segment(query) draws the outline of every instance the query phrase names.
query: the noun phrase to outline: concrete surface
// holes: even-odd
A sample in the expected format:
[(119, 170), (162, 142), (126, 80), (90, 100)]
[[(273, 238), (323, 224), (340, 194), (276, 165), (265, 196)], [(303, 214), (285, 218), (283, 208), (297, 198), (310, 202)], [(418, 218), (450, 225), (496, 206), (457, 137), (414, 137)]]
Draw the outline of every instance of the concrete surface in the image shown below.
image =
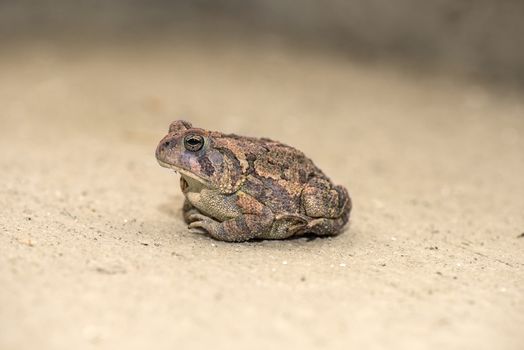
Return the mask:
[[(518, 238), (524, 231), (524, 104), (521, 92), (496, 89), (442, 75), (432, 75), (352, 62), (347, 57), (309, 52), (269, 43), (187, 40), (138, 46), (68, 47), (42, 43), (4, 49), (0, 59), (0, 349), (171, 349), (175, 348), (252, 349), (282, 348), (397, 349), (524, 349), (524, 238)], [(204, 128), (279, 139), (302, 150), (335, 180), (349, 188), (354, 204), (350, 229), (336, 238), (310, 240), (304, 239), (227, 244), (187, 231), (180, 215), (182, 200), (177, 175), (156, 165), (154, 150), (172, 120), (183, 117)]]

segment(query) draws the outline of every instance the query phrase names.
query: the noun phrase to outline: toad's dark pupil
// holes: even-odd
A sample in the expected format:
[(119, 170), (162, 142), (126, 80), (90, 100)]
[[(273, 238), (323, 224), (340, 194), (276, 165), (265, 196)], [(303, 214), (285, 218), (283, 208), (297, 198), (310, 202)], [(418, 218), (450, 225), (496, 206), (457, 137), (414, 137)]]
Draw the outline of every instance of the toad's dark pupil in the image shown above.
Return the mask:
[(190, 135), (186, 137), (184, 141), (186, 149), (190, 151), (197, 151), (201, 149), (203, 147), (204, 141), (203, 137), (199, 135)]

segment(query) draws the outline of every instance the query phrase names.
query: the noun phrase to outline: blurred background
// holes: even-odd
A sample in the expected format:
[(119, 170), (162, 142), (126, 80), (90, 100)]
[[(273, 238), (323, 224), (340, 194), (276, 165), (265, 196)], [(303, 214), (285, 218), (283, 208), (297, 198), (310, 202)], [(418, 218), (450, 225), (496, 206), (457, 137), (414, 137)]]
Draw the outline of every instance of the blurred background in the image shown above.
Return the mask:
[[(463, 0), (270, 0), (174, 1), (0, 0), (0, 349), (170, 349), (174, 348), (253, 349), (524, 349), (524, 195), (524, 45), (524, 0)], [(179, 215), (183, 200), (177, 176), (157, 164), (153, 152), (172, 121), (183, 118), (205, 129), (276, 139), (304, 151), (335, 183), (347, 186), (354, 204), (349, 227), (340, 237), (312, 240), (300, 239), (226, 244), (189, 231)]]
[(29, 0), (9, 1), (0, 2), (0, 32), (3, 45), (37, 41), (50, 42), (67, 39), (77, 44), (90, 43), (120, 45), (124, 42), (130, 45), (143, 41), (161, 41), (167, 46), (172, 45), (172, 40), (189, 35), (201, 35), (206, 38), (220, 36), (238, 40), (265, 40), (315, 51), (334, 51), (365, 62), (389, 63), (420, 68), (439, 69), (518, 84), (524, 81), (524, 51), (521, 44), (521, 35), (524, 31), (524, 4), (517, 0), (494, 1), (490, 0), (470, 1), (438, 0), (422, 2), (414, 0), (385, 1), (381, 0), (328, 1), (306, 0), (298, 2), (293, 0), (246, 1), (228, 0), (216, 1), (200, 0), (187, 2), (160, 0), (147, 1), (129, 0), (102, 1), (88, 0), (66, 1), (55, 0), (33, 1)]

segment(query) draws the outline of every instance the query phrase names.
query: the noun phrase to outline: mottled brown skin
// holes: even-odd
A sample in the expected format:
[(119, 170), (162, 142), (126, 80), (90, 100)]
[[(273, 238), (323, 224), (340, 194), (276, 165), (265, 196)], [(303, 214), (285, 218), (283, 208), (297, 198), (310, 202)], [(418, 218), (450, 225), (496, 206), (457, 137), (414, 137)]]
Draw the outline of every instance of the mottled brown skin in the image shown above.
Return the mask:
[(307, 233), (313, 233), (321, 236), (338, 234), (349, 219), (351, 208), (351, 200), (346, 189), (341, 186), (336, 186), (301, 152), (289, 146), (264, 138), (260, 139), (193, 128), (189, 122), (179, 120), (171, 124), (168, 135), (161, 140), (156, 151), (157, 159), (162, 166), (173, 169), (181, 174), (181, 188), (186, 198), (183, 207), (184, 218), (191, 228), (203, 229), (216, 239), (227, 241), (243, 241), (255, 238), (272, 239), (282, 239)]

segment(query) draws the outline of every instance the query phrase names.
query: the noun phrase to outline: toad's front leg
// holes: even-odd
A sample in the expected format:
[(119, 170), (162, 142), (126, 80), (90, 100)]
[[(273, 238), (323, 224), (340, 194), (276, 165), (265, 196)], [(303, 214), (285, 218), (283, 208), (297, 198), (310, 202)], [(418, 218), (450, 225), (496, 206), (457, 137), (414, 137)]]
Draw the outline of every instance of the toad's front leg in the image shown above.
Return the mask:
[(184, 221), (188, 224), (192, 222), (191, 220), (191, 216), (194, 214), (200, 214), (200, 211), (194, 207), (188, 199), (186, 198), (184, 202), (182, 210), (183, 214)]
[(257, 208), (256, 213), (246, 213), (239, 215), (234, 218), (221, 222), (214, 219), (198, 213), (193, 214), (189, 216), (190, 221), (189, 228), (196, 228), (203, 229), (216, 239), (231, 242), (239, 242), (244, 241), (258, 237), (271, 230), (274, 219), (274, 215), (266, 206)]

